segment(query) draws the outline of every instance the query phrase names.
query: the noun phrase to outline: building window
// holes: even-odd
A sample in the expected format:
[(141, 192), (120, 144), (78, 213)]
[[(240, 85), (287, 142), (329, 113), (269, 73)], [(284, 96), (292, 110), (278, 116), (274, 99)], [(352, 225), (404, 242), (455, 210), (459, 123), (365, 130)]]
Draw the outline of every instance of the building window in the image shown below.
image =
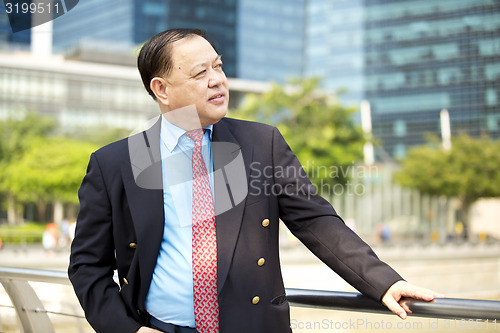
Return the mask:
[(401, 143), (394, 145), (394, 157), (397, 159), (403, 159), (405, 156), (406, 158), (406, 145)]
[(206, 14), (206, 8), (201, 7), (197, 7), (199, 8), (196, 8), (196, 12), (195, 13), (196, 17), (201, 19), (205, 18)]
[(492, 132), (494, 131), (498, 131), (499, 129), (499, 123), (500, 117), (497, 116), (499, 115), (488, 115), (486, 119), (487, 130)]
[(407, 131), (406, 122), (403, 120), (396, 120), (393, 125), (393, 132), (394, 136), (398, 137), (402, 137), (406, 136)]
[(485, 97), (486, 101), (486, 105), (491, 106), (496, 106), (498, 102), (497, 96), (497, 92), (495, 89), (491, 89), (491, 88), (486, 90), (486, 95)]

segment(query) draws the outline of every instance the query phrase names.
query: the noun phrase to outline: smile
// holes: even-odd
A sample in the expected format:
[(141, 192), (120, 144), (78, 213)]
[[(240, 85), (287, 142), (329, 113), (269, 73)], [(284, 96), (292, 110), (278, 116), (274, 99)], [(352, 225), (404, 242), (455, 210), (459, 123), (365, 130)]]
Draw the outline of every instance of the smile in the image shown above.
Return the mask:
[(209, 97), (209, 101), (213, 103), (218, 104), (224, 103), (225, 99), (225, 95), (223, 94), (218, 94), (216, 95), (215, 95), (210, 98)]

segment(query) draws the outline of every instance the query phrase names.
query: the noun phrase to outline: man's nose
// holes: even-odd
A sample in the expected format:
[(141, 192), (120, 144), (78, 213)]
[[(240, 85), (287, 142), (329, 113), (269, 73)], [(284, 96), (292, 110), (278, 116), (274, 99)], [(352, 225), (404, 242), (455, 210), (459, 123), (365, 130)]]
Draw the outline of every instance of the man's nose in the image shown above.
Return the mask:
[(209, 83), (209, 87), (215, 87), (221, 85), (226, 79), (226, 77), (223, 71), (221, 71), (211, 70), (210, 73)]

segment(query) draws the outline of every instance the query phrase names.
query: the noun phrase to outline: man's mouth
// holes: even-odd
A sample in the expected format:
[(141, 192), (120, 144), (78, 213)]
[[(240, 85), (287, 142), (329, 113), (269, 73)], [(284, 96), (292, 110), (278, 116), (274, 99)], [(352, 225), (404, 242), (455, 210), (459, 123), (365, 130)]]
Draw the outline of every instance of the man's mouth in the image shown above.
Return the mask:
[(225, 95), (222, 93), (218, 93), (209, 98), (209, 101), (215, 103), (220, 104), (218, 103), (223, 103), (225, 100)]

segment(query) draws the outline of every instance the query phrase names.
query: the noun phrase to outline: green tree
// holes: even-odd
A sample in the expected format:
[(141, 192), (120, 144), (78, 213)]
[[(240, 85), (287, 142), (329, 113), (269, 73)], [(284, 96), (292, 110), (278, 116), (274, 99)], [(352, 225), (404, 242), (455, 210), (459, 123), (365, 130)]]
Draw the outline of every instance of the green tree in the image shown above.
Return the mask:
[(63, 203), (77, 203), (77, 191), (85, 172), (90, 153), (98, 147), (121, 138), (126, 137), (129, 131), (122, 129), (110, 129), (103, 127), (92, 129), (74, 129), (70, 132), (63, 132), (64, 137), (71, 136), (71, 139), (55, 135), (65, 130), (56, 127), (56, 123), (50, 118), (40, 116), (35, 113), (20, 112), (0, 123), (0, 200), (7, 202), (8, 220), (12, 224), (22, 220), (22, 212), (23, 204), (30, 203), (38, 204), (39, 216), (44, 216), (45, 207), (49, 203), (54, 204), (54, 218), (56, 222), (62, 219), (63, 209)]
[(231, 111), (235, 116), (242, 119), (259, 121), (277, 126), (300, 161), (310, 177), (312, 182), (318, 184), (322, 181), (329, 184), (345, 184), (348, 180), (350, 171), (355, 163), (362, 159), (362, 147), (366, 141), (360, 127), (353, 118), (356, 109), (343, 107), (335, 94), (328, 94), (320, 90), (318, 77), (309, 79), (293, 80), (288, 85), (284, 86), (273, 84), (269, 91), (261, 95), (253, 94), (247, 95), (240, 108)]
[(71, 137), (80, 141), (88, 142), (100, 147), (108, 144), (115, 141), (125, 138), (130, 135), (131, 131), (130, 129), (118, 128), (110, 128), (106, 126), (99, 126), (94, 128), (82, 127), (75, 128), (69, 133), (65, 133), (64, 132), (65, 136), (70, 135)]
[(461, 219), (465, 226), (469, 227), (469, 210), (472, 204), (480, 198), (500, 196), (500, 148), (500, 141), (493, 141), (487, 137), (475, 138), (463, 134), (452, 139), (452, 147), (449, 151), (442, 149), (436, 138), (432, 139), (429, 145), (416, 147), (410, 150), (407, 157), (402, 162), (402, 167), (395, 178), (401, 185), (414, 188), (425, 194), (460, 198), (461, 204)]
[(22, 202), (35, 202), (42, 213), (47, 203), (53, 202), (55, 207), (61, 207), (61, 203), (78, 203), (77, 190), (84, 176), (90, 153), (96, 149), (95, 145), (61, 137), (31, 139), (21, 158), (8, 164), (4, 171), (3, 188), (18, 200)]
[(0, 193), (6, 198), (9, 223), (14, 224), (18, 219), (18, 206), (16, 202), (16, 198), (5, 188), (6, 176), (5, 171), (10, 164), (20, 159), (28, 147), (31, 141), (46, 137), (54, 131), (55, 124), (50, 118), (41, 117), (35, 113), (31, 113), (20, 110), (18, 114), (0, 122)]
[(42, 137), (46, 137), (55, 130), (55, 123), (50, 119), (45, 117), (41, 117), (35, 113), (22, 113), (17, 117), (12, 117), (0, 122), (0, 166), (7, 164), (12, 160), (20, 157), (23, 153), (31, 140)]

